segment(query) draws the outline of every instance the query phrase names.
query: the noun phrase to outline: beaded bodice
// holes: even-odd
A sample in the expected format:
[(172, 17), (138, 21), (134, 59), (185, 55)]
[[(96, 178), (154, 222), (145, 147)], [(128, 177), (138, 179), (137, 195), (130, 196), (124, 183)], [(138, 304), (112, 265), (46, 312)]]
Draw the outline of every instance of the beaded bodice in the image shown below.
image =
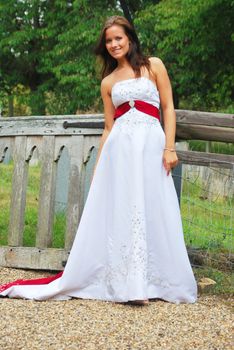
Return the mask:
[(141, 100), (149, 103), (159, 108), (160, 101), (159, 97), (159, 93), (156, 87), (153, 82), (149, 78), (143, 77), (138, 77), (140, 78), (135, 78), (123, 80), (117, 82), (113, 85), (112, 90), (112, 100), (115, 107), (117, 107), (123, 103), (127, 101), (134, 100)]

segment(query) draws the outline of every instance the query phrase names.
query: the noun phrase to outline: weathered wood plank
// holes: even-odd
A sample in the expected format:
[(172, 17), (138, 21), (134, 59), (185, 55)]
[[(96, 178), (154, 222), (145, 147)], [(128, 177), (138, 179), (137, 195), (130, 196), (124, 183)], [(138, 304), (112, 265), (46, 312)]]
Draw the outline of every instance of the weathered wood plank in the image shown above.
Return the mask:
[(65, 121), (63, 124), (63, 126), (65, 130), (69, 128), (86, 128), (91, 129), (102, 128), (103, 130), (104, 125), (104, 121), (79, 121), (73, 122)]
[(36, 247), (43, 248), (50, 247), (52, 242), (52, 229), (54, 213), (54, 207), (55, 185), (55, 175), (56, 163), (54, 160), (55, 136), (43, 136), (42, 155), (41, 177), (40, 186), (39, 202), (38, 219), (38, 230), (36, 240)]
[(12, 246), (18, 246), (22, 245), (23, 241), (24, 218), (26, 199), (26, 191), (28, 175), (28, 163), (25, 159), (26, 153), (27, 136), (20, 136), (15, 139), (14, 152), (13, 156), (14, 162), (14, 169), (12, 183), (11, 201), (10, 214), (10, 219), (8, 239), (8, 244)]
[(176, 129), (176, 136), (177, 140), (193, 140), (191, 139), (198, 140), (214, 141), (227, 142), (234, 142), (234, 129), (232, 128), (220, 127), (215, 127), (211, 126), (186, 124), (178, 123)]
[(191, 151), (179, 151), (178, 149), (177, 154), (179, 159), (182, 163), (189, 164), (205, 166), (213, 167), (217, 167), (230, 169), (234, 169), (234, 156), (232, 155), (210, 153)]
[[(83, 134), (92, 135), (101, 134), (104, 126), (104, 120), (102, 114), (95, 115), (84, 115), (62, 116), (28, 117), (6, 118), (0, 118), (0, 136), (8, 136), (31, 135), (66, 135)], [(63, 125), (65, 121), (73, 122), (77, 122), (81, 123), (79, 128), (75, 127), (65, 129)], [(94, 125), (90, 129), (90, 123)]]
[[(28, 117), (6, 118), (0, 118), (0, 136), (6, 136), (10, 135), (14, 136), (21, 135), (72, 135), (76, 134), (93, 135), (100, 135), (104, 126), (104, 118), (102, 114), (88, 114), (86, 115), (51, 116), (49, 117)], [(220, 141), (220, 136), (219, 129), (214, 128), (228, 128), (230, 135), (233, 135), (232, 130), (234, 133), (234, 116), (230, 114), (215, 113), (194, 111), (176, 110), (177, 120), (177, 134), (178, 138), (186, 139), (187, 134), (189, 138), (204, 139), (204, 135), (209, 129), (211, 135), (213, 134), (212, 141)], [(64, 128), (64, 123), (66, 122), (71, 124), (68, 128)], [(221, 141), (232, 142), (233, 136), (227, 140), (223, 139)], [(223, 130), (223, 133), (221, 137), (225, 136), (227, 130)], [(192, 127), (193, 132), (191, 136), (189, 131)], [(214, 133), (217, 129), (217, 133)], [(200, 137), (200, 131), (202, 134)]]
[(85, 137), (84, 141), (83, 160), (82, 177), (82, 181), (81, 202), (81, 211), (84, 211), (83, 210), (90, 186), (94, 168), (98, 151), (100, 144), (100, 138), (99, 138), (95, 136), (88, 136), (90, 137)]
[(216, 113), (186, 110), (176, 110), (177, 123), (180, 124), (180, 123), (185, 124), (203, 125), (210, 126), (227, 127), (234, 128), (234, 115), (232, 114)]
[(41, 249), (33, 247), (16, 247), (2, 246), (0, 249), (0, 266), (5, 267), (13, 267), (29, 269), (50, 270), (55, 270), (62, 271), (69, 255), (69, 251), (63, 250), (65, 249), (51, 248)]
[(34, 152), (35, 152), (35, 149), (37, 149), (37, 153), (40, 158), (42, 152), (41, 150), (43, 138), (40, 136), (29, 136), (27, 139), (27, 143), (26, 158), (29, 162), (30, 161), (32, 157)]
[(69, 153), (70, 159), (70, 166), (69, 183), (68, 196), (67, 219), (66, 224), (65, 245), (65, 249), (70, 249), (73, 242), (81, 215), (81, 204), (80, 202), (81, 198), (80, 194), (82, 190), (81, 185), (81, 172), (83, 161), (83, 156), (84, 136), (72, 136), (70, 139)]
[(6, 159), (6, 155), (8, 154), (13, 155), (14, 143), (14, 138), (10, 137), (6, 137), (2, 138), (0, 136), (0, 163), (5, 161)]

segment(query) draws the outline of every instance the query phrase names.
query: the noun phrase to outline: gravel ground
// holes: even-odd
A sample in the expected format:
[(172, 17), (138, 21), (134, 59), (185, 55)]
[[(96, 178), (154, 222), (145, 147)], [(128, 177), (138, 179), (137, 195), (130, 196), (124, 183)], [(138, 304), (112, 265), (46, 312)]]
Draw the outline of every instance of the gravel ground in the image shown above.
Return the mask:
[[(231, 332), (233, 321), (232, 310), (233, 300), (216, 296), (200, 295), (196, 304), (174, 304), (159, 300), (152, 301), (148, 306), (137, 306), (92, 300), (73, 299), (68, 301), (37, 301), (0, 298), (0, 350), (16, 350), (20, 349), (29, 350), (39, 349), (46, 350), (141, 350), (149, 349), (159, 350), (193, 350), (197, 349), (206, 350), (210, 349), (225, 350), (233, 349), (231, 345)], [(49, 275), (49, 273), (11, 269), (0, 268), (0, 284), (21, 278), (35, 278)]]

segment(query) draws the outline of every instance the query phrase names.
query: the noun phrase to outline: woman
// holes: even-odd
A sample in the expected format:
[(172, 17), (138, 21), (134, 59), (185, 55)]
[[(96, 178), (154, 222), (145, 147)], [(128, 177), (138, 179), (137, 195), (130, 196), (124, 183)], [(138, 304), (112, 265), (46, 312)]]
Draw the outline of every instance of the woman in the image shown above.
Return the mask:
[[(116, 302), (129, 302), (141, 305), (149, 304), (149, 299), (157, 298), (176, 303), (194, 303), (197, 297), (197, 287), (185, 247), (178, 202), (170, 171), (178, 162), (175, 150), (175, 115), (170, 82), (164, 65), (159, 58), (147, 58), (141, 52), (137, 36), (133, 28), (125, 18), (117, 16), (107, 19), (95, 52), (103, 58), (103, 79), (101, 85), (101, 93), (104, 105), (105, 127), (101, 140), (93, 178), (75, 239), (64, 271), (52, 278), (30, 281), (16, 282), (0, 287), (0, 295), (4, 296), (42, 300), (49, 299), (68, 299), (72, 297), (106, 300)], [(159, 102), (163, 111), (164, 125), (164, 132), (159, 121)]]

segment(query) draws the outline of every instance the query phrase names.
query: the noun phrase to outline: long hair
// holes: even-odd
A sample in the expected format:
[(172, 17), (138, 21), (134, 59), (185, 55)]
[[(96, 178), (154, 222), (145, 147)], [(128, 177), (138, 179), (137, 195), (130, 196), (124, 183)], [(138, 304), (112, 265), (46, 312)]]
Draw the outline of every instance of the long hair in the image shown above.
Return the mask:
[(102, 68), (102, 78), (103, 78), (110, 74), (117, 66), (117, 60), (112, 57), (108, 52), (106, 48), (106, 30), (112, 26), (115, 25), (121, 26), (124, 30), (125, 33), (128, 37), (131, 44), (130, 45), (129, 50), (126, 56), (128, 61), (135, 73), (136, 78), (137, 77), (141, 76), (141, 67), (145, 67), (150, 71), (150, 64), (149, 60), (141, 51), (139, 40), (133, 26), (129, 23), (127, 19), (121, 16), (112, 16), (107, 19), (105, 23), (101, 32), (100, 37), (95, 49), (95, 54), (101, 57), (103, 65)]

